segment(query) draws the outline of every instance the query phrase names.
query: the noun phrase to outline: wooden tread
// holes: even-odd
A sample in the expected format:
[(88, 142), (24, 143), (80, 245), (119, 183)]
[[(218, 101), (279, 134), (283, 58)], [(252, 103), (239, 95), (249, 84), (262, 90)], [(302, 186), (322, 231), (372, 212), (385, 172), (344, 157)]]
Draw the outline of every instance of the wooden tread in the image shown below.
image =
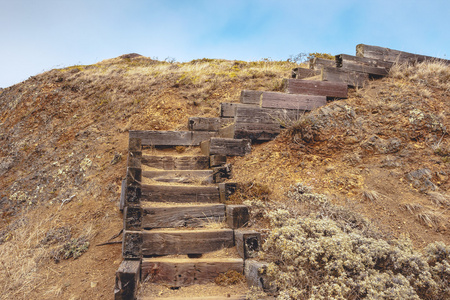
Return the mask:
[(343, 83), (336, 82), (318, 81), (312, 80), (290, 79), (283, 79), (283, 91), (287, 93), (294, 94), (315, 95), (320, 96), (324, 96), (332, 98), (347, 98), (348, 94), (348, 88), (347, 84)]
[(141, 160), (143, 165), (154, 168), (166, 170), (200, 170), (209, 169), (209, 157), (204, 155), (188, 156), (176, 156), (154, 155), (143, 155)]
[(142, 253), (144, 256), (184, 254), (201, 254), (216, 251), (225, 248), (229, 248), (234, 246), (234, 234), (232, 229), (206, 229), (184, 230), (177, 230), (156, 229), (152, 230), (145, 230), (142, 234)]
[(213, 170), (155, 170), (149, 171), (143, 170), (142, 175), (143, 177), (151, 179), (155, 181), (164, 182), (187, 183), (193, 183), (197, 182), (202, 184), (213, 183)]
[(153, 228), (164, 228), (187, 227), (200, 227), (209, 223), (225, 221), (225, 204), (213, 204), (191, 205), (161, 206), (151, 206), (143, 204), (143, 210), (142, 227), (146, 229)]
[(211, 282), (221, 273), (224, 273), (230, 270), (234, 270), (243, 274), (244, 262), (242, 259), (234, 258), (210, 259), (182, 259), (160, 258), (143, 258), (141, 268), (142, 278), (151, 282), (165, 283), (175, 287), (186, 286), (194, 284), (203, 284)]
[(185, 185), (187, 186), (179, 185), (151, 185), (143, 184), (141, 188), (142, 192), (142, 201), (159, 202), (166, 202), (185, 203), (192, 202), (215, 203), (220, 203), (219, 191), (217, 186), (201, 186)]
[(141, 146), (191, 146), (199, 145), (203, 141), (208, 139), (216, 135), (216, 132), (202, 131), (148, 131), (137, 130), (133, 131), (129, 131), (129, 139), (136, 138), (141, 139)]
[(261, 106), (264, 108), (273, 108), (290, 109), (294, 109), (308, 111), (312, 110), (316, 108), (327, 104), (327, 100), (325, 96), (310, 95), (290, 94), (278, 92), (263, 92), (261, 100)]
[(251, 152), (251, 140), (247, 139), (220, 138), (211, 138), (210, 140), (202, 142), (200, 146), (203, 154), (208, 155), (216, 155), (237, 156), (243, 156)]

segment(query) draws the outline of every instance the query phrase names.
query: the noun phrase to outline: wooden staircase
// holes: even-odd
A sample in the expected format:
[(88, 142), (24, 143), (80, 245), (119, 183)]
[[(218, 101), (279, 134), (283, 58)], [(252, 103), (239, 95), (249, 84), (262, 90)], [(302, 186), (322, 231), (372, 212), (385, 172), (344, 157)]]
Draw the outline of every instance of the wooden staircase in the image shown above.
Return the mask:
[[(243, 228), (249, 220), (248, 208), (243, 205), (225, 205), (226, 199), (236, 190), (236, 183), (226, 182), (230, 177), (231, 167), (227, 162), (227, 156), (243, 156), (251, 152), (251, 143), (273, 140), (280, 132), (282, 125), (290, 120), (295, 120), (308, 111), (326, 105), (328, 101), (347, 97), (349, 87), (362, 87), (369, 78), (377, 78), (387, 75), (394, 62), (427, 61), (428, 57), (373, 46), (357, 45), (357, 56), (338, 54), (335, 61), (316, 58), (310, 61), (309, 68), (298, 68), (293, 70), (292, 78), (283, 80), (283, 92), (271, 92), (246, 90), (242, 91), (239, 103), (221, 103), (219, 117), (215, 118), (190, 117), (188, 121), (188, 131), (130, 131), (127, 174), (122, 183), (120, 208), (123, 212), (124, 228), (122, 248), (123, 261), (116, 273), (115, 300), (136, 299), (138, 284), (143, 281), (164, 284), (175, 288), (185, 286), (212, 282), (219, 274), (232, 270), (246, 275), (249, 285), (268, 288), (264, 273), (265, 263), (249, 259), (260, 249), (260, 233)], [(188, 146), (188, 153), (178, 153), (174, 150), (161, 152), (158, 147), (171, 147)], [(226, 296), (208, 297), (197, 299), (244, 299), (243, 295), (230, 294)], [(237, 255), (223, 255), (223, 249), (236, 249)], [(211, 256), (207, 254), (217, 251), (219, 255)], [(141, 299), (154, 299), (142, 295)]]

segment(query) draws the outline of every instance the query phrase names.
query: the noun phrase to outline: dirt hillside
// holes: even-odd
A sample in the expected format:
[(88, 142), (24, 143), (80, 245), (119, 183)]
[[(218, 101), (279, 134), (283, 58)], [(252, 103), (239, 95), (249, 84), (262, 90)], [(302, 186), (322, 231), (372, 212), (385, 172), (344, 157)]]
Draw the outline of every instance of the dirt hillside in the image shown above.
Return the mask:
[[(0, 254), (0, 299), (111, 299), (114, 283), (114, 274), (121, 260), (121, 244), (97, 245), (108, 241), (122, 230), (122, 218), (118, 206), (121, 180), (125, 174), (128, 130), (185, 130), (188, 116), (217, 116), (219, 102), (238, 102), (241, 89), (278, 91), (281, 87), (281, 80), (289, 76), (296, 63), (265, 60), (252, 62), (204, 59), (185, 63), (173, 63), (157, 61), (138, 55), (126, 55), (91, 65), (52, 70), (0, 91)], [(336, 101), (297, 120), (285, 120), (288, 128), (275, 141), (254, 146), (252, 153), (245, 157), (233, 159), (234, 181), (255, 183), (268, 189), (270, 201), (282, 203), (291, 185), (301, 182), (326, 195), (336, 204), (350, 208), (372, 220), (386, 235), (410, 237), (417, 250), (436, 240), (450, 245), (449, 209), (450, 141), (446, 130), (449, 126), (449, 68), (440, 71), (432, 70), (420, 77), (415, 76), (418, 70), (395, 69), (389, 78), (370, 82), (365, 88), (351, 91), (349, 99)]]

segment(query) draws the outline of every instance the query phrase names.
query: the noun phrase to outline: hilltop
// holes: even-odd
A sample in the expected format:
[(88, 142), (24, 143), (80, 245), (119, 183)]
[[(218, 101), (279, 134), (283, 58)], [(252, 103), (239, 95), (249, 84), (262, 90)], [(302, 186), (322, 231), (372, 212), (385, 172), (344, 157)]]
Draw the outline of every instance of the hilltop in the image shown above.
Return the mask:
[[(0, 265), (1, 299), (19, 298), (24, 299), (111, 299), (114, 282), (114, 274), (121, 260), (120, 244), (97, 246), (119, 233), (122, 227), (122, 218), (118, 206), (121, 180), (125, 176), (128, 130), (180, 130), (186, 128), (188, 116), (217, 116), (219, 102), (237, 102), (242, 89), (278, 91), (297, 65), (293, 62), (264, 60), (253, 62), (202, 59), (184, 63), (158, 61), (139, 55), (131, 54), (89, 65), (52, 70), (0, 91), (0, 207), (2, 214), (0, 225), (0, 247), (3, 253)], [(286, 130), (274, 141), (254, 146), (250, 155), (233, 159), (233, 181), (251, 183), (265, 192), (264, 200), (271, 205), (283, 206), (293, 185), (300, 182), (318, 193), (326, 195), (334, 205), (342, 206), (369, 219), (387, 237), (408, 236), (418, 250), (433, 242), (439, 241), (449, 245), (449, 167), (450, 143), (447, 132), (449, 120), (450, 69), (446, 67), (432, 69), (424, 66), (394, 68), (388, 78), (369, 82), (364, 88), (351, 91), (349, 99), (335, 101), (296, 120), (285, 120)], [(256, 193), (249, 201), (261, 196)], [(265, 226), (263, 219), (257, 226)]]

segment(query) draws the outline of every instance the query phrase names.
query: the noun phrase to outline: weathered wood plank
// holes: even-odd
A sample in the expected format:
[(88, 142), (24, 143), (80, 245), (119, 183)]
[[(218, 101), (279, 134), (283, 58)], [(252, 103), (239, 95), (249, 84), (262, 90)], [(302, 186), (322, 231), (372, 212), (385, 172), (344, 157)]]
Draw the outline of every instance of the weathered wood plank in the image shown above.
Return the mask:
[(261, 240), (261, 234), (257, 231), (245, 229), (239, 229), (235, 231), (235, 242), (237, 251), (240, 256), (244, 259), (253, 258), (257, 256), (257, 252), (260, 250)]
[(292, 71), (292, 78), (297, 79), (302, 79), (317, 76), (321, 74), (321, 72), (320, 70), (316, 70), (304, 68), (294, 68)]
[(232, 270), (243, 273), (244, 263), (242, 259), (229, 258), (215, 259), (205, 259), (201, 258), (197, 259), (181, 259), (159, 258), (144, 258), (142, 262), (142, 277), (151, 282), (155, 282), (165, 283), (175, 287), (186, 286), (196, 284), (203, 284), (211, 282), (220, 274)]
[(353, 71), (367, 73), (371, 75), (382, 76), (387, 76), (389, 72), (390, 67), (392, 66), (392, 62), (385, 62), (380, 60), (368, 58), (347, 55), (345, 54), (336, 55), (336, 63), (338, 68), (349, 71)]
[(178, 203), (197, 202), (208, 203), (219, 202), (219, 194), (217, 186), (193, 186), (189, 185), (185, 186), (175, 185), (142, 185), (142, 201), (159, 202), (173, 202)]
[(334, 59), (332, 60), (320, 58), (314, 58), (310, 59), (310, 69), (316, 70), (320, 70), (324, 68), (325, 67), (336, 67), (336, 63)]
[(163, 255), (186, 254), (201, 254), (219, 250), (225, 248), (234, 247), (233, 230), (229, 229), (218, 229), (178, 230), (174, 230), (154, 229), (156, 230), (143, 231), (143, 236), (142, 253), (144, 256)]
[(220, 103), (220, 117), (225, 118), (232, 118), (235, 116), (235, 112), (237, 107), (241, 107), (245, 106), (250, 107), (258, 107), (258, 105), (256, 104), (251, 104), (233, 103)]
[(339, 68), (330, 68), (324, 67), (322, 75), (322, 80), (326, 81), (335, 82), (345, 83), (349, 86), (356, 87), (363, 87), (366, 82), (368, 81), (369, 77), (368, 73), (363, 73), (359, 72), (343, 70)]
[(243, 139), (221, 138), (211, 138), (210, 140), (205, 142), (201, 144), (202, 153), (206, 155), (216, 155), (237, 156), (243, 156), (251, 152), (251, 141), (248, 139)]
[(162, 156), (142, 155), (142, 164), (149, 167), (167, 170), (203, 170), (209, 168), (209, 156)]
[(210, 223), (222, 222), (225, 218), (225, 206), (222, 204), (214, 204), (210, 205), (197, 205), (165, 206), (157, 207), (144, 205), (143, 212), (142, 227), (146, 229), (157, 228), (193, 227), (201, 227)]
[(117, 300), (124, 300), (135, 299), (139, 281), (140, 281), (140, 270), (141, 264), (140, 260), (123, 260), (116, 272), (115, 278), (114, 299)]
[(298, 94), (309, 95), (324, 96), (332, 98), (348, 98), (348, 85), (344, 83), (335, 82), (319, 81), (312, 80), (290, 79), (283, 79), (283, 91), (290, 94)]
[(227, 202), (230, 198), (236, 191), (238, 186), (237, 183), (233, 182), (227, 182), (223, 183), (219, 183), (218, 188), (219, 186), (220, 202), (223, 203)]
[(143, 211), (140, 205), (138, 206), (128, 206), (124, 208), (123, 219), (123, 229), (127, 231), (138, 231), (142, 229), (142, 221)]
[(240, 102), (243, 104), (248, 104), (259, 105), (260, 103), (260, 99), (262, 92), (263, 91), (247, 90), (242, 90), (241, 93), (240, 98)]
[(237, 139), (249, 139), (252, 141), (269, 141), (273, 139), (280, 134), (281, 130), (280, 123), (238, 123), (236, 122), (221, 130), (219, 133), (221, 137)]
[(142, 174), (143, 177), (153, 179), (151, 180), (162, 182), (187, 183), (200, 183), (202, 184), (213, 183), (213, 170), (157, 170), (155, 171), (143, 171)]
[(143, 238), (142, 231), (130, 231), (124, 230), (123, 234), (122, 249), (122, 255), (124, 259), (128, 259), (135, 260), (140, 259), (142, 256), (142, 246)]
[(258, 107), (239, 107), (236, 109), (235, 122), (238, 123), (258, 123), (275, 124), (279, 124), (286, 120), (292, 120), (296, 119), (305, 112), (304, 110), (290, 109), (264, 108)]
[(215, 118), (195, 117), (190, 117), (188, 121), (188, 129), (191, 131), (218, 131), (221, 127), (221, 118)]
[(224, 155), (211, 155), (210, 158), (210, 167), (215, 167), (225, 165), (227, 162), (227, 157)]
[(141, 139), (142, 146), (192, 146), (199, 145), (201, 141), (205, 140), (213, 136), (215, 136), (216, 132), (210, 132), (206, 131), (204, 132), (182, 131), (147, 131), (137, 130), (135, 131), (130, 131), (129, 134), (130, 138), (137, 138)]
[(295, 109), (308, 111), (321, 106), (326, 105), (327, 100), (325, 96), (291, 94), (276, 92), (264, 92), (262, 96), (262, 101), (261, 106), (264, 108), (274, 108)]
[(440, 61), (447, 64), (450, 64), (450, 60), (442, 59), (434, 57), (416, 54), (387, 48), (362, 44), (358, 44), (356, 47), (356, 56), (377, 59), (390, 62), (397, 63), (410, 63), (426, 61)]
[(233, 229), (237, 229), (242, 227), (246, 225), (250, 219), (248, 207), (245, 205), (227, 205), (226, 208), (226, 220), (229, 227)]
[(127, 185), (126, 183), (127, 181), (125, 177), (122, 181), (121, 188), (121, 193), (120, 197), (119, 206), (120, 211), (124, 211), (123, 210), (125, 206), (126, 190)]

